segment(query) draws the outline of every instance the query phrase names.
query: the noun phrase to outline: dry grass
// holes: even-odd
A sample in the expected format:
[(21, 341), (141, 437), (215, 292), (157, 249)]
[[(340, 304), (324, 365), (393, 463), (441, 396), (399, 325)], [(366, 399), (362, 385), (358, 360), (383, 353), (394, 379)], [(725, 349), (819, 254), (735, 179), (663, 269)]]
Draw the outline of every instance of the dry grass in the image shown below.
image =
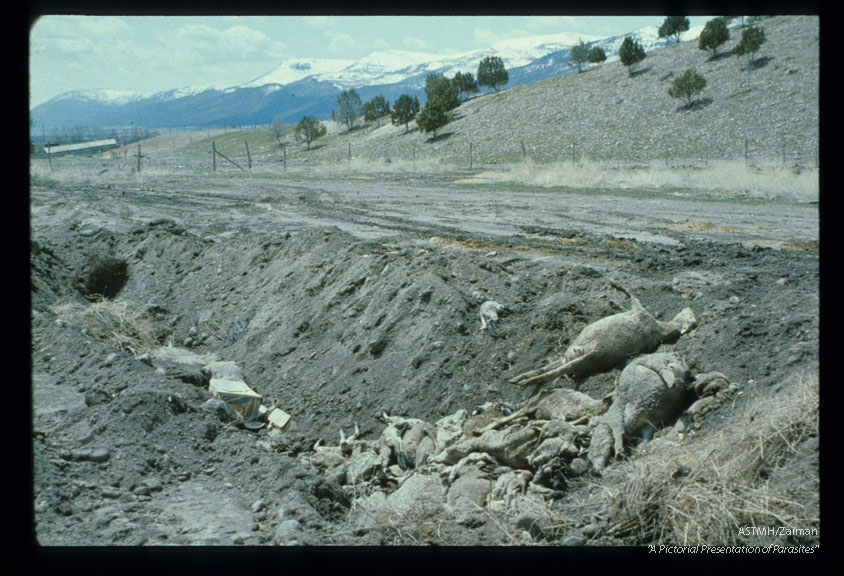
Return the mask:
[(757, 233), (765, 231), (759, 226), (731, 226), (716, 224), (710, 222), (696, 221), (688, 221), (684, 222), (668, 224), (667, 227), (677, 230), (696, 231), (738, 232)]
[[(794, 376), (778, 393), (755, 397), (752, 388), (748, 390), (750, 397), (744, 409), (736, 409), (723, 425), (698, 440), (642, 456), (638, 460), (620, 465), (612, 476), (606, 474), (601, 483), (610, 492), (616, 489), (610, 501), (607, 534), (637, 543), (683, 545), (790, 544), (781, 537), (767, 535), (761, 539), (740, 534), (741, 527), (764, 526), (806, 530), (819, 527), (818, 510), (794, 494), (816, 489), (808, 486), (818, 479), (818, 469), (801, 469), (791, 481), (772, 481), (777, 473), (794, 456), (798, 455), (798, 445), (804, 440), (818, 434), (819, 391), (817, 373)], [(815, 535), (803, 539), (801, 543), (817, 543), (819, 538)]]
[(653, 162), (647, 167), (617, 167), (611, 163), (584, 161), (575, 164), (563, 163), (537, 165), (529, 161), (514, 165), (503, 171), (485, 172), (462, 182), (489, 183), (512, 183), (529, 186), (544, 187), (560, 187), (604, 189), (696, 189), (731, 196), (770, 199), (779, 198), (797, 201), (817, 201), (819, 190), (818, 169), (810, 168), (797, 172), (788, 168), (771, 166), (763, 169), (749, 168), (741, 161), (710, 161), (706, 167), (697, 168), (661, 166), (659, 162)]
[(429, 243), (434, 246), (440, 247), (449, 246), (467, 250), (488, 252), (495, 251), (502, 251), (506, 250), (520, 252), (536, 252), (552, 254), (556, 252), (555, 248), (562, 250), (570, 246), (578, 244), (583, 244), (587, 241), (581, 237), (565, 238), (554, 238), (549, 241), (551, 247), (539, 247), (534, 245), (524, 244), (518, 244), (507, 242), (495, 242), (478, 238), (470, 238), (463, 240), (435, 236), (429, 237)]
[(102, 298), (91, 304), (85, 305), (75, 302), (53, 304), (51, 308), (57, 319), (81, 330), (85, 330), (89, 336), (109, 344), (122, 351), (128, 351), (136, 355), (151, 350), (159, 345), (152, 321), (147, 312), (135, 304), (125, 300), (110, 300)]
[(365, 158), (360, 158), (353, 155), (350, 161), (345, 157), (334, 163), (326, 162), (317, 164), (320, 174), (326, 177), (352, 175), (362, 176), (384, 174), (439, 174), (450, 171), (453, 167), (434, 159), (405, 160), (381, 158), (377, 159)]

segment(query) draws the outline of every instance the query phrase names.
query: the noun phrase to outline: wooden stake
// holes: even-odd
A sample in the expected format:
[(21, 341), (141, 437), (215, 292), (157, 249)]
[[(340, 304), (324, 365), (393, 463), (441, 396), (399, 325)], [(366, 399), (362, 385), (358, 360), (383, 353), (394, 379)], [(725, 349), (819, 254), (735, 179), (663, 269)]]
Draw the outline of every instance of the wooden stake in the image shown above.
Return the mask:
[(248, 167), (250, 171), (252, 166), (251, 163), (251, 156), (249, 151), (248, 142), (249, 141), (244, 140), (245, 145), (247, 154), (248, 162)]

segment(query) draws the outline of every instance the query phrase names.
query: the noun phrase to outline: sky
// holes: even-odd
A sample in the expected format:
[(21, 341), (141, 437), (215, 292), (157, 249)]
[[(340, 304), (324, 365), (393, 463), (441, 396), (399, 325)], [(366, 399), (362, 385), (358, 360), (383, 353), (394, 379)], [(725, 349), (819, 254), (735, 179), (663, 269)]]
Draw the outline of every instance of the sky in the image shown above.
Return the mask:
[[(361, 58), (377, 50), (406, 50), (438, 54), (463, 52), (488, 47), (497, 40), (563, 32), (608, 36), (623, 34), (648, 25), (660, 26), (665, 16), (246, 16), (117, 16), (45, 15), (36, 20), (29, 32), (29, 72), (30, 106), (35, 106), (67, 91), (87, 89), (124, 90), (150, 93), (192, 86), (228, 87), (247, 83), (292, 58)], [(690, 17), (691, 26), (703, 25), (709, 17)]]

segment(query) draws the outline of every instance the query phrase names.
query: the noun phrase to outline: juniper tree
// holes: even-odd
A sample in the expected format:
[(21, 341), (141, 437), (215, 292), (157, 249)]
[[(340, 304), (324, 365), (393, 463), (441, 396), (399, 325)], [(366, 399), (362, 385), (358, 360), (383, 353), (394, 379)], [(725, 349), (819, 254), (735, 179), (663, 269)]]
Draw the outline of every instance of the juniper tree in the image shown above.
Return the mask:
[(306, 142), (308, 151), (309, 150), (311, 142), (326, 134), (326, 127), (317, 121), (314, 117), (305, 115), (300, 121), (295, 130), (295, 136), (297, 140)]
[(353, 126), (356, 118), (362, 114), (363, 108), (360, 97), (354, 89), (342, 92), (338, 99), (338, 106), (336, 114), (332, 113), (332, 118), (346, 124), (350, 131)]
[(574, 46), (570, 49), (568, 62), (571, 63), (576, 64), (578, 69), (578, 74), (582, 71), (581, 67), (583, 63), (587, 62), (590, 54), (588, 46), (581, 39), (578, 44)]
[(595, 64), (605, 61), (607, 58), (605, 51), (601, 48), (595, 45), (589, 53), (588, 58), (588, 62)]
[(702, 75), (698, 74), (694, 68), (690, 68), (674, 79), (673, 83), (668, 89), (668, 94), (673, 98), (685, 98), (687, 108), (691, 103), (693, 98), (703, 90), (706, 85), (706, 80)]
[(714, 58), (717, 54), (717, 49), (729, 39), (729, 31), (726, 19), (719, 17), (707, 22), (699, 37), (699, 49), (711, 51)]
[(472, 93), (477, 93), (479, 90), (479, 86), (472, 73), (463, 73), (458, 71), (452, 80), (453, 85), (455, 86), (458, 92), (458, 96), (460, 99), (464, 95)]
[(628, 36), (624, 38), (624, 39), (619, 50), (619, 57), (623, 66), (627, 67), (631, 76), (634, 66), (642, 61), (647, 57), (644, 49), (638, 41)]
[(368, 122), (376, 121), (385, 116), (390, 114), (390, 106), (388, 101), (384, 97), (379, 95), (364, 104), (363, 107), (364, 120)]
[(498, 92), (498, 86), (506, 84), (509, 80), (509, 75), (505, 67), (501, 58), (496, 56), (488, 56), (480, 62), (477, 73), (477, 81), (480, 86), (487, 86), (492, 88)]
[(394, 125), (399, 125), (404, 124), (407, 133), (409, 122), (415, 119), (420, 109), (419, 101), (415, 96), (411, 98), (408, 94), (402, 94), (395, 103), (391, 115), (391, 120)]
[(437, 130), (452, 120), (452, 114), (446, 103), (441, 99), (436, 97), (427, 101), (425, 105), (419, 112), (416, 117), (416, 121), (420, 128), (424, 132), (433, 132), (435, 140), (437, 135)]
[(674, 37), (675, 41), (679, 43), (682, 32), (689, 31), (690, 23), (687, 17), (681, 16), (668, 16), (664, 21), (658, 30), (658, 34), (660, 38)]
[(748, 58), (755, 58), (755, 54), (766, 40), (764, 32), (761, 28), (751, 26), (743, 30), (741, 39), (732, 52), (739, 56), (748, 54)]
[(456, 85), (441, 74), (429, 74), (426, 78), (426, 86), (425, 91), (428, 101), (435, 100), (439, 100), (446, 106), (447, 110), (452, 110), (458, 107), (460, 102)]

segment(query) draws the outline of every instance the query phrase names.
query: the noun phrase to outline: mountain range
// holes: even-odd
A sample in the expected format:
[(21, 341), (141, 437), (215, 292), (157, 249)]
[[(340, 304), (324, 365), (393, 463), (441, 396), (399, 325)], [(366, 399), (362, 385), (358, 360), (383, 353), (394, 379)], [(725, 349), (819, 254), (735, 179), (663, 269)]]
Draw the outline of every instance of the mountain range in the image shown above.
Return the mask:
[[(630, 36), (639, 41), (648, 52), (674, 41), (658, 37), (657, 27), (649, 26), (624, 35), (603, 38), (584, 34), (564, 33), (498, 41), (488, 48), (458, 54), (440, 55), (406, 51), (378, 51), (358, 60), (293, 58), (246, 84), (227, 87), (189, 87), (158, 92), (153, 94), (110, 90), (87, 90), (67, 92), (33, 108), (30, 113), (33, 124), (51, 130), (83, 126), (89, 128), (114, 128), (131, 126), (147, 128), (261, 125), (280, 120), (286, 123), (297, 123), (304, 114), (327, 120), (336, 106), (338, 97), (344, 90), (355, 89), (364, 102), (380, 94), (392, 103), (402, 94), (416, 96), (424, 105), (426, 76), (435, 73), (452, 77), (458, 71), (476, 73), (479, 62), (488, 55), (502, 58), (509, 75), (508, 88), (572, 71), (576, 67), (568, 62), (570, 49), (581, 40), (591, 46), (602, 47), (609, 61), (618, 60), (618, 50), (624, 38)], [(684, 33), (683, 40), (693, 40), (699, 35), (701, 28), (694, 28)]]

